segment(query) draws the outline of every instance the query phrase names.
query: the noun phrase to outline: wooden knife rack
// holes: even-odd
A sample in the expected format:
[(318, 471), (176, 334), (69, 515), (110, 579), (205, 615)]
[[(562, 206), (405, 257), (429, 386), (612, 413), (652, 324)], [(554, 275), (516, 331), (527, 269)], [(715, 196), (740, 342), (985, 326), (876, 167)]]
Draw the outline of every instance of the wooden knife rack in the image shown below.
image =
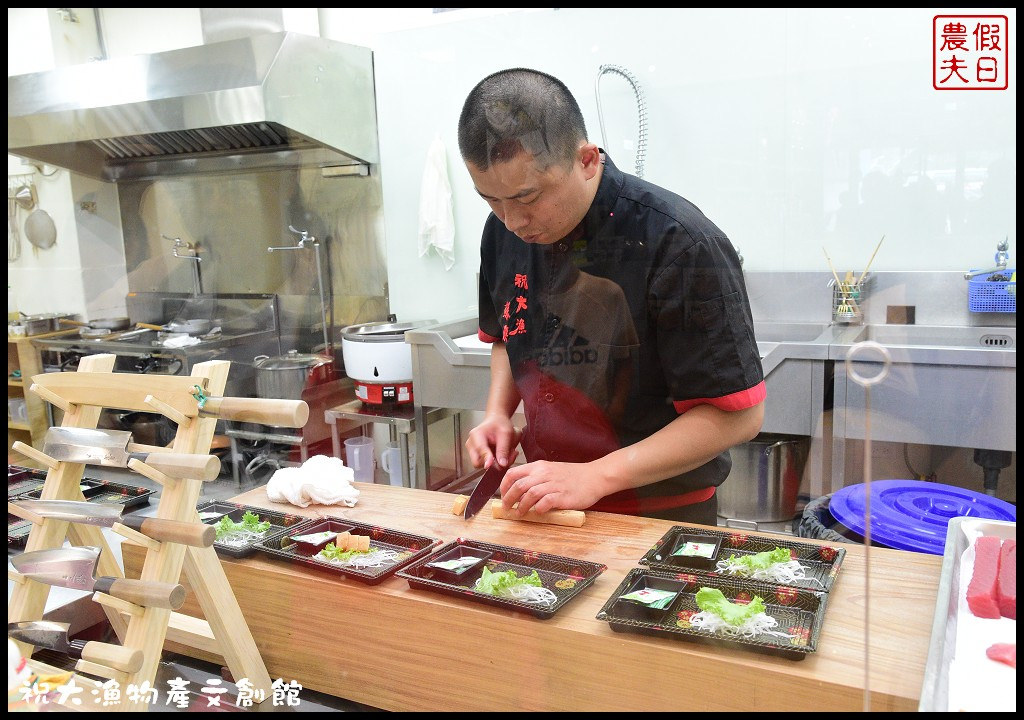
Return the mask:
[[(146, 693), (133, 702), (123, 690), (130, 685), (155, 688), (157, 672), (165, 640), (222, 656), (235, 679), (248, 679), (256, 699), (272, 699), (271, 679), (214, 548), (156, 541), (118, 523), (112, 529), (128, 541), (145, 547), (146, 554), (140, 580), (177, 584), (183, 569), (207, 620), (202, 620), (163, 608), (142, 607), (96, 591), (92, 599), (101, 604), (123, 647), (142, 651), (144, 660), (140, 669), (132, 674), (81, 660), (77, 668), (118, 682), (122, 690), (121, 702), (101, 709), (123, 712), (147, 711)], [(113, 373), (114, 354), (83, 357), (77, 372), (89, 373), (88, 404), (81, 401), (82, 391), (73, 403), (55, 391), (34, 384), (31, 389), (64, 411), (62, 427), (95, 429), (103, 407), (146, 412), (159, 412), (178, 423), (175, 439), (167, 450), (178, 453), (209, 454), (218, 418), (184, 414), (177, 408), (198, 406), (190, 391), (198, 382), (205, 386), (205, 394), (223, 396), (230, 366), (228, 361), (213, 361), (196, 364), (191, 376), (145, 376), (153, 382), (147, 391), (127, 387), (127, 379), (137, 380), (138, 375)], [(123, 574), (99, 527), (34, 516), (25, 552), (61, 548), (66, 538), (74, 545), (100, 547), (98, 575), (123, 578)], [(173, 479), (133, 458), (128, 466), (162, 486), (156, 518), (200, 523), (196, 508), (201, 492), (202, 480)], [(85, 500), (80, 488), (84, 464), (56, 460), (24, 446), (22, 452), (49, 466), (41, 496), (43, 500)], [(8, 608), (8, 622), (41, 620), (51, 586), (8, 572), (15, 582)], [(24, 657), (31, 657), (32, 646), (18, 643)], [(76, 684), (95, 687), (95, 682), (83, 677)]]

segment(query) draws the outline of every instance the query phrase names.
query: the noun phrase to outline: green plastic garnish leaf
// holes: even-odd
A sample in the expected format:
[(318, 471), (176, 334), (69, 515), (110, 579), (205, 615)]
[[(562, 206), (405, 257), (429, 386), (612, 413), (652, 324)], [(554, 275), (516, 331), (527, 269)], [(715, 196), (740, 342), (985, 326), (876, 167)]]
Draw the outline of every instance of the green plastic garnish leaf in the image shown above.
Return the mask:
[(712, 613), (730, 625), (735, 626), (740, 626), (756, 615), (765, 612), (764, 600), (759, 596), (755, 596), (749, 604), (737, 604), (727, 600), (721, 590), (704, 587), (697, 592), (695, 597), (697, 604), (701, 611)]
[(514, 570), (499, 572), (491, 572), (485, 565), (482, 575), (476, 583), (474, 589), (480, 592), (497, 596), (509, 588), (521, 585), (530, 585), (542, 588), (543, 584), (536, 570), (526, 577), (518, 577)]

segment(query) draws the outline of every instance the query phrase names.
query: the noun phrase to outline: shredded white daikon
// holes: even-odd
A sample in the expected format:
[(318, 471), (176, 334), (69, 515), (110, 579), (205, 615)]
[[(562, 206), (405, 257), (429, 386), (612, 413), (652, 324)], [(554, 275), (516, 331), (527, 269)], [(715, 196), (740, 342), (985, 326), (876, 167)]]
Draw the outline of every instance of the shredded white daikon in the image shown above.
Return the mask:
[(754, 639), (766, 635), (785, 638), (792, 638), (797, 636), (773, 630), (778, 624), (776, 620), (765, 613), (758, 613), (739, 626), (731, 625), (718, 616), (710, 612), (704, 611), (691, 616), (689, 620), (692, 627), (733, 638)]
[(320, 554), (312, 557), (317, 560), (326, 564), (355, 568), (353, 569), (380, 568), (398, 561), (398, 552), (388, 549), (374, 549), (366, 553), (357, 553), (345, 560), (328, 560)]
[(823, 587), (823, 583), (816, 578), (807, 576), (805, 568), (797, 560), (781, 563), (776, 563), (768, 568), (752, 570), (746, 565), (739, 562), (738, 557), (718, 561), (716, 568), (719, 572), (751, 579), (787, 584), (791, 584), (797, 580), (814, 582)]
[(215, 541), (218, 543), (234, 546), (242, 546), (259, 542), (266, 534), (266, 532), (259, 533), (248, 530), (238, 530), (225, 534)]
[(557, 601), (557, 597), (554, 592), (546, 588), (526, 584), (522, 584), (503, 589), (500, 593), (504, 597), (529, 603), (547, 606), (553, 605)]

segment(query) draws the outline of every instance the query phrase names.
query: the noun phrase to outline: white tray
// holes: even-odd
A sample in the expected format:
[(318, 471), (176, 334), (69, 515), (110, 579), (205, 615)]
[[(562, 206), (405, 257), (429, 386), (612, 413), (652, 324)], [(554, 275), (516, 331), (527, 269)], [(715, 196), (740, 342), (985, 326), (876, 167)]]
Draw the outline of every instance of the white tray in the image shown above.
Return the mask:
[[(1016, 711), (1016, 670), (985, 657), (985, 648), (995, 642), (1016, 643), (1015, 620), (975, 618), (966, 607), (966, 589), (973, 566), (973, 552), (964, 556), (977, 537), (984, 535), (1016, 540), (1016, 523), (963, 517), (951, 519), (948, 525), (928, 655), (918, 711)], [(962, 657), (956, 659), (958, 648)]]

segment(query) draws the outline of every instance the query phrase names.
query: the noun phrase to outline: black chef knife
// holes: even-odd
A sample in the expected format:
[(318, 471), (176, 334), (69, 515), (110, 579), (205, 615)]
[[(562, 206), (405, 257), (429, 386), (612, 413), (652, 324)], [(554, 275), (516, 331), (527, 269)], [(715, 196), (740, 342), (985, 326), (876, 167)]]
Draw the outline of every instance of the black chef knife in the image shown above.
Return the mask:
[(495, 461), (484, 473), (470, 497), (467, 503), (464, 513), (464, 518), (469, 519), (479, 512), (493, 497), (508, 469), (501, 466)]
[(144, 656), (141, 650), (128, 648), (116, 645), (93, 641), (69, 640), (68, 636), (69, 624), (46, 621), (25, 621), (8, 624), (8, 636), (14, 640), (61, 653), (73, 658), (84, 660), (128, 673), (136, 672), (142, 667)]

